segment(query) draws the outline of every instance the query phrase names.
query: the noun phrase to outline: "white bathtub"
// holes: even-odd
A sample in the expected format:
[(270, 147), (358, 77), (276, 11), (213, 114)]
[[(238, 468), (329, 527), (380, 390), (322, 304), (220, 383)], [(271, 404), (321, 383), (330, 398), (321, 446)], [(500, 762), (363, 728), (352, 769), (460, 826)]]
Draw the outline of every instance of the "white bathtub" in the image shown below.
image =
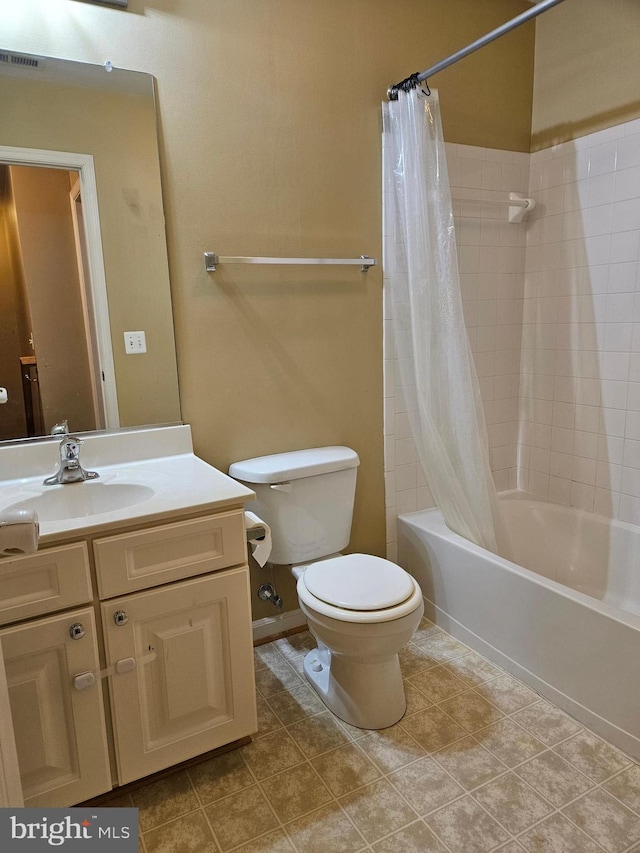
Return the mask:
[(522, 680), (636, 758), (640, 757), (640, 528), (574, 509), (529, 498), (517, 493), (505, 493), (501, 498), (517, 564), (498, 557), (451, 532), (437, 508), (398, 516), (398, 562), (419, 581), (426, 601), (426, 615), (446, 630)]

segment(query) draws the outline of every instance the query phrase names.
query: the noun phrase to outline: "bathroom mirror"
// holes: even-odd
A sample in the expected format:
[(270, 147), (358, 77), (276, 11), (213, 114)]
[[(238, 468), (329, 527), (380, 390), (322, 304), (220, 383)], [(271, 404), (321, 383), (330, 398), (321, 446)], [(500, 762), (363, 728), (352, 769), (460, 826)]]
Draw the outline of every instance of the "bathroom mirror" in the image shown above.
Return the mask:
[(0, 388), (6, 388), (6, 397), (0, 390), (0, 441), (48, 434), (55, 423), (67, 418), (71, 432), (179, 422), (180, 412), (156, 126), (154, 83), (152, 75), (0, 50), (0, 337)]

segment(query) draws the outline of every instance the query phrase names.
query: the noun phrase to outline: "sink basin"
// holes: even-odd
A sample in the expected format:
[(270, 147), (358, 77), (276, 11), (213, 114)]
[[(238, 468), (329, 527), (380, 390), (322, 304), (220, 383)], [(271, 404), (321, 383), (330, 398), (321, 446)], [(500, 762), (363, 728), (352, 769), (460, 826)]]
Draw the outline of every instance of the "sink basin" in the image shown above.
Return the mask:
[(11, 445), (0, 442), (0, 515), (9, 510), (36, 510), (39, 522), (39, 543), (43, 548), (64, 540), (79, 539), (87, 535), (108, 535), (124, 527), (131, 528), (147, 522), (171, 523), (178, 518), (233, 508), (255, 497), (252, 491), (209, 465), (193, 453), (190, 428), (185, 424), (165, 427), (125, 429), (117, 432), (88, 434), (83, 438), (82, 466), (99, 472), (99, 479), (62, 485), (45, 486), (42, 481), (56, 472), (58, 456), (58, 442), (46, 439), (32, 443)]
[(151, 499), (156, 493), (155, 489), (146, 485), (131, 483), (108, 483), (96, 481), (78, 483), (49, 487), (43, 492), (8, 506), (7, 510), (27, 509), (37, 511), (39, 522), (52, 522), (85, 517), (116, 511)]

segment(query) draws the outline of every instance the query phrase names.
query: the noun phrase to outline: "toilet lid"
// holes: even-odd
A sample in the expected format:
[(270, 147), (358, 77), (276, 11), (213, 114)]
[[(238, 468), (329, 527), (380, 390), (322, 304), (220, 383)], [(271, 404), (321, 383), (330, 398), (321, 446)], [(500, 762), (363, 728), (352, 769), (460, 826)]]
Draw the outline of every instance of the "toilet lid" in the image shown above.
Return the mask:
[(318, 562), (307, 567), (303, 576), (305, 586), (312, 595), (330, 605), (350, 610), (361, 611), (380, 610), (397, 606), (414, 594), (415, 586), (410, 576), (399, 566), (387, 560), (370, 555), (358, 554), (351, 554)]

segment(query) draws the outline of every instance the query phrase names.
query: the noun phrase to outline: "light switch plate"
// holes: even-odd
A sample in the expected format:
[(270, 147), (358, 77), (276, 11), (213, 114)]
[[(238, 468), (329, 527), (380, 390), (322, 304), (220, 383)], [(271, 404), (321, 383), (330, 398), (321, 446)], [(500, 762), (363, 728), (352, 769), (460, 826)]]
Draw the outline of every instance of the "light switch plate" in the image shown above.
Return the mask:
[(129, 331), (124, 333), (125, 349), (126, 354), (139, 354), (146, 353), (146, 340), (144, 331)]

